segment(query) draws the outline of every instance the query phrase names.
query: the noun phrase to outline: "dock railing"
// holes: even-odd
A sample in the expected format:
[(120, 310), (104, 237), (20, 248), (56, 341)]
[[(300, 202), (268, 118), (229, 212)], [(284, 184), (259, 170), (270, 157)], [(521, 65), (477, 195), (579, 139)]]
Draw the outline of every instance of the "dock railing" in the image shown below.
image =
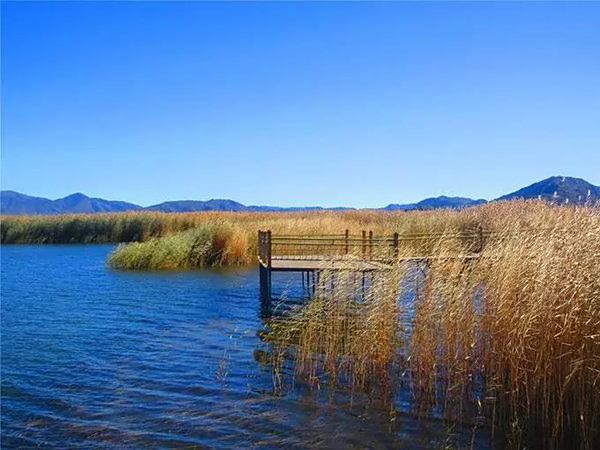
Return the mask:
[(388, 236), (375, 236), (373, 231), (362, 230), (361, 234), (350, 234), (349, 230), (339, 234), (303, 235), (274, 235), (270, 230), (258, 232), (258, 258), (263, 267), (271, 267), (273, 260), (281, 259), (294, 260), (332, 258), (330, 259), (355, 258), (367, 261), (390, 262), (398, 257), (402, 246), (410, 246), (412, 257), (427, 256), (434, 244), (441, 239), (454, 239), (461, 243), (463, 253), (475, 254), (481, 252), (488, 234), (480, 228), (473, 231), (446, 233), (420, 233), (404, 234), (394, 233)]

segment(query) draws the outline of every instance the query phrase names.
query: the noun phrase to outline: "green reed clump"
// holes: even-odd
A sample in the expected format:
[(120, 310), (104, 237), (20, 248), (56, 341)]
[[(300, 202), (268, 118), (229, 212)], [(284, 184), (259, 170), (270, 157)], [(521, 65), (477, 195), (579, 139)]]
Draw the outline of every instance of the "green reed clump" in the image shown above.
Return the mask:
[(247, 263), (246, 256), (246, 241), (237, 232), (235, 228), (208, 224), (185, 231), (158, 238), (154, 237), (147, 241), (122, 244), (109, 256), (108, 264), (113, 268), (123, 270), (159, 270), (192, 269), (215, 266)]

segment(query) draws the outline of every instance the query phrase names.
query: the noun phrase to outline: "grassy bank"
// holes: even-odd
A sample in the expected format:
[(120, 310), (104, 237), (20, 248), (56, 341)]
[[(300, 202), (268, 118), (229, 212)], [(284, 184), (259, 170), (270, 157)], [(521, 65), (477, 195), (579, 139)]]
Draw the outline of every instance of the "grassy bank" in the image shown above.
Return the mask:
[(371, 229), (377, 234), (394, 231), (411, 233), (427, 229), (441, 230), (458, 226), (467, 220), (471, 213), (457, 214), (452, 211), (423, 211), (390, 213), (364, 210), (366, 211), (289, 213), (239, 213), (217, 212), (187, 213), (161, 213), (141, 212), (133, 213), (43, 216), (4, 216), (0, 224), (1, 243), (35, 244), (70, 243), (115, 243), (145, 241), (154, 237), (160, 237), (204, 225), (227, 226), (237, 226), (253, 235), (260, 229), (272, 229), (274, 233), (304, 233), (308, 234), (339, 233), (347, 229), (354, 233), (358, 233), (363, 229)]
[(86, 214), (43, 216), (11, 216), (3, 217), (0, 226), (1, 243), (6, 244), (53, 244), (76, 243), (113, 243), (142, 241), (195, 227), (200, 221), (185, 215), (146, 213), (121, 213), (117, 214)]
[[(397, 388), (410, 390), (412, 412), (422, 415), (440, 414), (450, 422), (488, 424), (503, 446), (511, 448), (596, 448), (600, 440), (600, 262), (600, 211), (596, 209), (551, 208), (541, 205), (523, 209), (521, 203), (480, 209), (477, 213), (495, 227), (495, 235), (488, 239), (481, 258), (474, 260), (435, 260), (417, 266), (414, 262), (399, 262), (393, 271), (376, 277), (364, 296), (361, 284), (351, 275), (335, 274), (335, 284), (324, 274), (315, 299), (290, 316), (274, 321), (270, 335), (280, 362), (291, 355), (297, 375), (315, 386), (340, 384), (355, 392), (380, 386), (392, 399)], [(451, 239), (440, 239), (435, 245), (437, 254), (452, 254), (458, 244)], [(513, 233), (526, 227), (532, 230), (526, 233)]]
[[(357, 235), (364, 229), (372, 230), (377, 236), (396, 232), (403, 234), (437, 232), (450, 233), (476, 229), (481, 226), (486, 230), (502, 229), (506, 221), (515, 220), (519, 227), (537, 227), (557, 208), (534, 202), (513, 202), (490, 205), (458, 211), (447, 210), (402, 212), (362, 211), (294, 213), (235, 213), (213, 212), (176, 214), (158, 213), (134, 213), (52, 216), (23, 216), (3, 217), (0, 227), (2, 243), (139, 243), (120, 246), (111, 259), (111, 265), (121, 269), (186, 269), (208, 265), (244, 264), (254, 260), (256, 249), (256, 233), (258, 229), (271, 229), (274, 234), (318, 234), (341, 233), (346, 229)], [(201, 258), (196, 255), (197, 248), (208, 248)]]

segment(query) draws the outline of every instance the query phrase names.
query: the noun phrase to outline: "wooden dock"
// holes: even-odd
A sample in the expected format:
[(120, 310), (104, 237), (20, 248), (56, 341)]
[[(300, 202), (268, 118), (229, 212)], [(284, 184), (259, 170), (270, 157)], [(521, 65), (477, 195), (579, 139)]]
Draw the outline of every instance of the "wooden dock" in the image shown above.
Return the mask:
[[(270, 231), (258, 231), (258, 255), (261, 299), (270, 301), (272, 294), (272, 273), (277, 272), (299, 272), (308, 281), (310, 275), (317, 276), (324, 271), (334, 272), (347, 271), (365, 274), (391, 270), (398, 261), (426, 261), (434, 259), (471, 259), (479, 257), (485, 235), (481, 230), (450, 235), (439, 233), (400, 235), (396, 233), (390, 236), (375, 237), (372, 231), (363, 230), (360, 235), (351, 235), (348, 230), (341, 234), (301, 236), (297, 235), (274, 235)], [(457, 255), (440, 255), (418, 254), (399, 257), (400, 246), (407, 241), (418, 242), (424, 242), (447, 237), (469, 239), (471, 251)]]

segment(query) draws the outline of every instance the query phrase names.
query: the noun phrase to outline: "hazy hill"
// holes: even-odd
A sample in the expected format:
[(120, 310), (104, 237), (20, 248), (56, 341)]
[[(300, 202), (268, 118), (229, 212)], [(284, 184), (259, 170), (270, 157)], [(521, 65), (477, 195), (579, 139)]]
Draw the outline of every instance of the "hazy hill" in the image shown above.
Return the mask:
[(197, 201), (193, 200), (177, 201), (171, 201), (165, 202), (145, 208), (144, 210), (166, 212), (188, 212), (211, 211), (242, 211), (247, 210), (246, 206), (233, 200), (223, 199), (213, 199), (206, 201)]
[(75, 193), (61, 199), (54, 200), (54, 203), (62, 213), (90, 213), (113, 212), (135, 211), (143, 208), (141, 206), (121, 201), (113, 201), (96, 198), (91, 198), (81, 193)]
[(185, 201), (170, 201), (144, 208), (145, 210), (167, 212), (183, 212), (206, 211), (229, 211), (238, 212), (242, 211), (251, 212), (282, 212), (305, 211), (332, 210), (346, 210), (352, 208), (325, 208), (316, 206), (306, 207), (285, 207), (267, 206), (253, 205), (247, 206), (235, 201), (227, 199), (213, 199), (206, 201), (195, 201), (191, 200)]
[(60, 199), (54, 200), (50, 200), (45, 198), (29, 196), (12, 191), (2, 191), (0, 194), (0, 211), (4, 214), (56, 214), (79, 213), (118, 212), (141, 210), (142, 206), (120, 201), (112, 201), (96, 198), (92, 198), (80, 193), (76, 193)]
[(391, 204), (382, 209), (390, 211), (396, 211), (401, 210), (405, 211), (414, 210), (424, 210), (431, 209), (450, 208), (457, 209), (472, 206), (487, 202), (483, 199), (476, 200), (462, 197), (454, 197), (440, 196), (438, 197), (428, 198), (416, 203), (406, 204)]
[(30, 196), (13, 191), (2, 191), (0, 197), (0, 209), (3, 214), (58, 214), (61, 212), (57, 205), (51, 200), (45, 198)]
[[(73, 194), (63, 198), (55, 200), (25, 195), (14, 191), (0, 191), (0, 211), (6, 215), (26, 215), (117, 212), (145, 210), (150, 211), (172, 212), (227, 211), (288, 212), (292, 211), (349, 210), (354, 209), (345, 207), (325, 208), (317, 206), (301, 207), (283, 207), (254, 205), (248, 206), (229, 199), (225, 199), (169, 201), (144, 208), (135, 204), (119, 201), (111, 201), (98, 198), (92, 198), (80, 193)], [(498, 198), (497, 200), (507, 200), (519, 198), (530, 199), (539, 198), (559, 204), (568, 203), (580, 204), (600, 202), (600, 187), (593, 185), (582, 179), (569, 177), (553, 176)], [(382, 209), (389, 211), (402, 211), (447, 208), (463, 208), (485, 203), (484, 199), (474, 199), (459, 197), (440, 196), (425, 199), (417, 203), (403, 204), (390, 204)]]
[(594, 185), (580, 178), (553, 176), (498, 198), (497, 200), (510, 200), (519, 198), (530, 199), (539, 198), (557, 203), (570, 203), (583, 204), (587, 202), (592, 203), (596, 202), (600, 200), (600, 187)]
[(344, 207), (334, 207), (326, 208), (318, 206), (296, 207), (286, 207), (266, 206), (262, 206), (252, 205), (247, 207), (247, 211), (258, 212), (298, 212), (321, 211), (343, 211), (352, 210), (356, 208)]

